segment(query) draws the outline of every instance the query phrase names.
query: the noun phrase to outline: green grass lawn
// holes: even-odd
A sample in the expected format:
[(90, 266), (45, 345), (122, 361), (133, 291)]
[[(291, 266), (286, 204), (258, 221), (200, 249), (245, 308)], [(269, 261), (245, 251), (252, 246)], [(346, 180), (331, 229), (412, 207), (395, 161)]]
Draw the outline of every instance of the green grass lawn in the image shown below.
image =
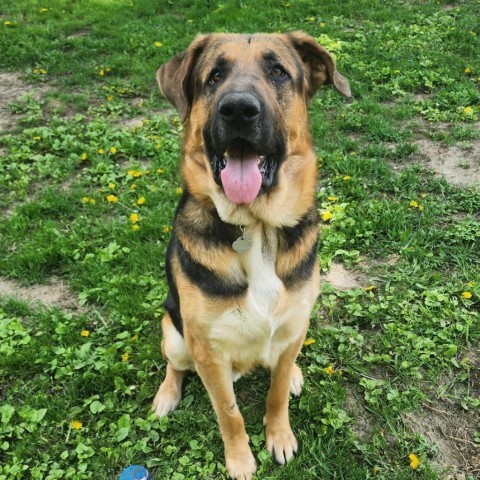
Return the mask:
[[(348, 104), (333, 90), (325, 87), (310, 105), (311, 122), (320, 168), (318, 203), (322, 219), (318, 259), (323, 272), (342, 267), (357, 280), (347, 289), (325, 281), (299, 361), (307, 379), (302, 397), (291, 400), (291, 425), (301, 444), (298, 456), (285, 467), (276, 466), (265, 449), (262, 420), (269, 375), (260, 369), (236, 383), (237, 397), (259, 466), (257, 479), (333, 480), (480, 479), (480, 32), (478, 0), (452, 1), (264, 1), (68, 0), (3, 0), (0, 6), (0, 110), (0, 206), (0, 288), (19, 295), (0, 294), (0, 479), (115, 479), (123, 468), (131, 464), (147, 465), (153, 479), (225, 479), (222, 444), (214, 413), (200, 380), (193, 374), (186, 383), (184, 398), (175, 414), (158, 421), (149, 408), (166, 369), (160, 351), (160, 322), (166, 290), (163, 261), (173, 215), (183, 187), (178, 170), (182, 127), (175, 113), (159, 93), (154, 74), (159, 65), (185, 48), (198, 32), (223, 31), (239, 32), (305, 30), (335, 54), (340, 71), (350, 80), (354, 100)], [(70, 301), (37, 302), (25, 293), (46, 285), (68, 288)], [(427, 160), (453, 151), (461, 153), (451, 179), (444, 179)], [(6, 92), (6, 78), (17, 85)], [(420, 463), (411, 465), (413, 453)]]

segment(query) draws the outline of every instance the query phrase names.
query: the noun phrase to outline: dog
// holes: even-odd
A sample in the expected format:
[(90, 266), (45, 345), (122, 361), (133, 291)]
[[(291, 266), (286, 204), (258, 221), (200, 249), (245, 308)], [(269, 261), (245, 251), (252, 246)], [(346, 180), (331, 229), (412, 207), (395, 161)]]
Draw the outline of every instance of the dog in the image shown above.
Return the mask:
[(224, 444), (226, 468), (231, 478), (250, 480), (257, 468), (233, 390), (233, 381), (259, 364), (271, 371), (271, 382), (266, 401), (265, 427), (266, 446), (280, 465), (289, 462), (297, 451), (298, 445), (289, 423), (288, 405), (290, 393), (299, 396), (303, 383), (302, 372), (295, 362), (304, 341), (311, 312), (319, 292), (319, 269), (317, 263), (318, 214), (316, 204), (317, 161), (308, 127), (307, 106), (321, 84), (330, 84), (347, 98), (351, 95), (349, 83), (337, 70), (333, 57), (310, 36), (300, 31), (282, 34), (210, 34), (198, 36), (185, 51), (175, 56), (158, 69), (157, 78), (162, 93), (175, 107), (184, 126), (184, 136), (181, 165), (185, 188), (177, 209), (166, 257), (166, 275), (169, 287), (162, 324), (162, 353), (167, 362), (166, 376), (155, 397), (152, 409), (160, 417), (172, 412), (180, 402), (183, 381), (188, 371), (195, 370), (201, 378), (214, 407)]

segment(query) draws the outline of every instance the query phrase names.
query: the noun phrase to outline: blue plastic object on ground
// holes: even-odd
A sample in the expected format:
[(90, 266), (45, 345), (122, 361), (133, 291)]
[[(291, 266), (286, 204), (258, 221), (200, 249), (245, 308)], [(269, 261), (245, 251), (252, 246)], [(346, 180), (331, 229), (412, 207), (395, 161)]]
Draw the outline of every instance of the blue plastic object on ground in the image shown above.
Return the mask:
[(144, 467), (138, 465), (134, 465), (126, 468), (122, 471), (120, 475), (119, 480), (151, 480), (149, 473)]

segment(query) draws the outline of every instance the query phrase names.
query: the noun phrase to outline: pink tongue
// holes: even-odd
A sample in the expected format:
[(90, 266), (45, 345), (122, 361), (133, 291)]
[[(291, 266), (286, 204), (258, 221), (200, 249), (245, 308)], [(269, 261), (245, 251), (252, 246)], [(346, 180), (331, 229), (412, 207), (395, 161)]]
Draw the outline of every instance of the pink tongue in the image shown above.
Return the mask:
[(239, 204), (248, 204), (254, 201), (260, 190), (262, 182), (262, 176), (258, 167), (259, 157), (255, 154), (250, 153), (244, 155), (242, 159), (236, 158), (226, 157), (227, 166), (221, 172), (221, 178), (225, 193), (228, 199), (234, 203)]

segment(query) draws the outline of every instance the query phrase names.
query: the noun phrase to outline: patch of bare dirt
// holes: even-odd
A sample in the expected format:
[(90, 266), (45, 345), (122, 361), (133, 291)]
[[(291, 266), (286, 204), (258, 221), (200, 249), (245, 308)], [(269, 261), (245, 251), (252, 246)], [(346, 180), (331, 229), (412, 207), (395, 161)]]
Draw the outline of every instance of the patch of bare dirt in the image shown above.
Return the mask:
[(85, 30), (83, 30), (72, 34), (66, 37), (67, 40), (74, 40), (78, 38), (84, 37), (89, 35), (89, 31)]
[(78, 302), (76, 296), (71, 293), (66, 285), (60, 280), (54, 277), (49, 280), (48, 284), (44, 285), (33, 285), (28, 287), (24, 287), (13, 281), (0, 277), (0, 296), (5, 297), (11, 297), (22, 301), (26, 301), (35, 303), (49, 307), (57, 307), (64, 310), (75, 311), (81, 311), (82, 309)]
[(420, 413), (408, 413), (404, 415), (405, 424), (416, 434), (423, 436), (429, 443), (436, 446), (438, 452), (435, 461), (442, 470), (448, 470), (451, 479), (465, 478), (469, 475), (476, 479), (480, 473), (480, 446), (473, 441), (473, 433), (480, 420), (479, 413), (472, 410), (464, 411), (450, 409), (440, 406), (430, 407)]
[(443, 176), (451, 184), (463, 187), (470, 186), (480, 186), (480, 142), (471, 142), (467, 149), (462, 149), (457, 146), (446, 146), (438, 142), (423, 138), (415, 140), (417, 145), (425, 166)]
[(49, 89), (44, 85), (39, 85), (33, 86), (28, 84), (23, 81), (20, 74), (16, 73), (0, 72), (0, 132), (9, 130), (15, 127), (19, 116), (11, 113), (9, 105), (13, 102), (17, 101), (21, 98), (28, 95), (38, 100)]
[(354, 288), (361, 288), (367, 286), (367, 282), (364, 276), (360, 273), (347, 270), (342, 264), (334, 262), (328, 272), (322, 276), (323, 281), (329, 282), (338, 290), (346, 290)]
[[(433, 459), (428, 459), (428, 463), (434, 468), (446, 476), (440, 477), (449, 480), (465, 480), (469, 478), (480, 478), (480, 447), (473, 439), (473, 434), (480, 421), (480, 413), (473, 409), (465, 411), (450, 403), (434, 406), (424, 405), (424, 411), (413, 413), (405, 413), (402, 418), (407, 429), (413, 434), (422, 436), (428, 444), (432, 445), (436, 454)], [(380, 432), (389, 444), (394, 444), (397, 440), (386, 431), (383, 430), (373, 414), (367, 410), (363, 397), (354, 388), (348, 387), (344, 406), (352, 420), (351, 427), (353, 432), (358, 439), (364, 442), (370, 442), (375, 432)]]
[(347, 392), (344, 405), (347, 412), (352, 418), (351, 428), (357, 438), (366, 441), (370, 440), (375, 428), (375, 420), (373, 414), (367, 411), (364, 405), (364, 401), (360, 394), (351, 386), (347, 388)]
[(123, 119), (119, 122), (117, 123), (122, 126), (129, 129), (137, 128), (142, 126), (143, 125), (144, 117), (138, 117), (136, 118), (129, 118)]

